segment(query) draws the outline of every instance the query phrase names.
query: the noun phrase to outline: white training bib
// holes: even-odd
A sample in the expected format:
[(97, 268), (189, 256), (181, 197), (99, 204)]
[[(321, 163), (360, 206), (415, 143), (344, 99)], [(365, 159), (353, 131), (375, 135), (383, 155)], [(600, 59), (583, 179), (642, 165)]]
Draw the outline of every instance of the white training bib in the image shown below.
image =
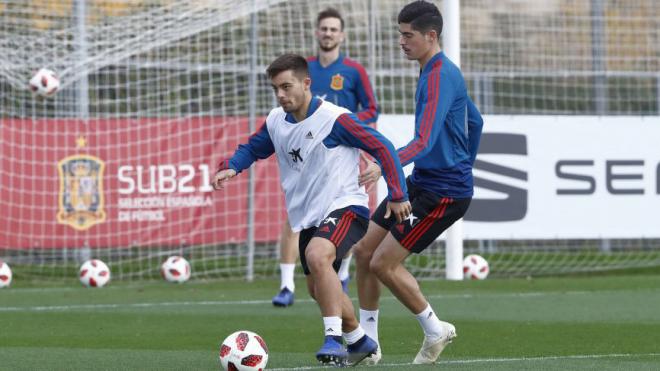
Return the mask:
[(368, 197), (364, 188), (358, 185), (359, 165), (359, 149), (342, 145), (329, 149), (323, 144), (323, 140), (329, 135), (337, 118), (342, 114), (350, 112), (324, 100), (314, 113), (299, 123), (290, 123), (285, 120), (286, 112), (280, 107), (272, 110), (266, 120), (267, 129), (274, 146), (280, 169), (281, 186), (284, 192), (290, 225), (295, 232), (318, 225), (331, 211), (352, 205), (368, 207)]

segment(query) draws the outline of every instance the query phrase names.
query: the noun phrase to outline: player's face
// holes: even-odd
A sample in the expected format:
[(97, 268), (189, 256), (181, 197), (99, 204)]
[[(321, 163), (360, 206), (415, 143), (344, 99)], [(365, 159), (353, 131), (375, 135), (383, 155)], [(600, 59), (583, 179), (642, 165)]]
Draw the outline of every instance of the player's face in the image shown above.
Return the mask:
[(413, 29), (409, 23), (399, 23), (399, 30), (400, 34), (399, 43), (404, 53), (409, 60), (419, 60), (424, 58), (431, 50), (435, 41), (428, 33), (424, 34), (419, 31)]
[(283, 108), (285, 112), (296, 112), (305, 104), (306, 92), (309, 92), (311, 81), (310, 77), (300, 78), (291, 70), (287, 70), (278, 74), (271, 79), (271, 84), (279, 104)]
[(344, 39), (344, 34), (341, 27), (341, 19), (329, 17), (321, 20), (318, 25), (315, 33), (320, 49), (324, 51), (330, 51), (338, 47)]

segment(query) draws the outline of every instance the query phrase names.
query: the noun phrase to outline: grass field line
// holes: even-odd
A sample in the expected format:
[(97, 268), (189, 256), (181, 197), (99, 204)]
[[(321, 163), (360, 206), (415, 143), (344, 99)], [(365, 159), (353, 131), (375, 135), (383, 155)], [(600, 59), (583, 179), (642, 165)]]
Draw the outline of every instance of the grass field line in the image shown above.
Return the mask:
[[(586, 354), (578, 355), (556, 356), (524, 357), (498, 358), (483, 358), (456, 360), (449, 360), (437, 361), (437, 365), (467, 364), (488, 363), (507, 363), (530, 362), (537, 362), (563, 360), (597, 359), (610, 358), (654, 357), (659, 357), (660, 353), (646, 353), (634, 354), (626, 353), (624, 354), (617, 353), (613, 354)], [(275, 371), (296, 370), (309, 370), (324, 369), (328, 366), (320, 366), (311, 366), (288, 368), (274, 368), (269, 370)], [(388, 367), (386, 368), (409, 366), (413, 363), (379, 363), (377, 367)]]
[[(213, 306), (236, 305), (270, 305), (272, 300), (258, 300), (187, 301), (152, 302), (132, 303), (120, 303), (86, 304), (52, 305), (26, 306), (8, 306), (4, 307), (0, 306), (0, 312), (38, 311), (63, 311), (81, 309), (110, 309), (133, 308), (167, 307), (184, 306)], [(578, 291), (544, 292), (508, 293), (496, 294), (485, 293), (473, 294), (450, 294), (430, 295), (426, 297), (429, 299), (462, 299), (489, 298), (516, 298), (521, 299), (537, 297), (544, 297), (560, 295), (581, 295), (610, 292), (607, 290), (605, 291)], [(313, 299), (308, 298), (306, 299), (297, 299), (296, 303), (314, 303)], [(395, 300), (395, 297), (388, 295), (382, 297), (381, 300), (388, 301)], [(649, 291), (660, 291), (660, 289), (649, 289)]]

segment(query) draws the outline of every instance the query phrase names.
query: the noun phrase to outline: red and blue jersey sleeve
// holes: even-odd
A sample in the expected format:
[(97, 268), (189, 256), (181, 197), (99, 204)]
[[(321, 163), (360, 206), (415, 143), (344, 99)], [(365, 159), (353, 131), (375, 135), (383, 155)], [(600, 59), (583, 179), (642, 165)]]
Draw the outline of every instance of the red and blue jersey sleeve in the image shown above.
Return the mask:
[(272, 155), (275, 151), (274, 146), (267, 129), (265, 121), (260, 128), (248, 138), (247, 143), (239, 145), (231, 158), (222, 160), (218, 166), (218, 171), (226, 169), (233, 169), (238, 173), (250, 167), (255, 162), (260, 159), (265, 159)]
[(426, 155), (434, 146), (441, 132), (440, 128), (443, 124), (455, 98), (455, 89), (454, 85), (450, 79), (441, 80), (442, 59), (438, 59), (424, 80), (420, 80), (418, 88), (419, 93), (415, 119), (415, 136), (408, 144), (398, 150), (399, 155), (402, 166), (405, 166)]
[(358, 119), (367, 124), (370, 124), (376, 122), (379, 114), (379, 111), (373, 89), (366, 71), (362, 65), (348, 58), (344, 58), (344, 64), (350, 67), (354, 70), (358, 77), (355, 87), (355, 91), (360, 104), (361, 110), (357, 112), (355, 112)]
[(396, 150), (390, 141), (377, 131), (358, 119), (357, 115), (345, 113), (339, 116), (335, 122), (332, 131), (324, 141), (324, 144), (330, 148), (340, 144), (364, 150), (379, 161), (388, 189), (388, 199), (397, 202), (408, 200), (405, 178), (400, 162), (396, 154)]

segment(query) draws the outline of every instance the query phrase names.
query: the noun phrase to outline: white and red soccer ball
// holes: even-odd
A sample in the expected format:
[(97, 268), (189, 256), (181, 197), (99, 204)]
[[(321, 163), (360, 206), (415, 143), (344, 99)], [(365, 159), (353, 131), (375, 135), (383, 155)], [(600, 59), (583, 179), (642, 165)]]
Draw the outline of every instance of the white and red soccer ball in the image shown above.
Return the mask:
[(481, 256), (476, 254), (470, 254), (465, 257), (463, 263), (463, 267), (464, 277), (467, 279), (483, 280), (488, 276), (489, 272), (489, 265), (487, 261)]
[(191, 274), (191, 268), (189, 262), (184, 258), (180, 256), (171, 256), (161, 264), (161, 274), (163, 278), (169, 282), (177, 283), (181, 283), (185, 282), (190, 278)]
[(29, 86), (33, 93), (46, 97), (53, 96), (58, 90), (60, 86), (60, 81), (58, 77), (55, 72), (46, 68), (42, 68), (36, 72), (29, 81)]
[(1, 260), (0, 261), (0, 288), (9, 287), (12, 281), (12, 272), (8, 264)]
[(264, 340), (258, 335), (250, 331), (242, 330), (229, 335), (223, 342), (220, 347), (219, 354), (219, 360), (224, 370), (231, 371), (260, 371), (265, 369), (268, 359), (268, 349)]
[(89, 287), (103, 287), (109, 282), (111, 274), (110, 270), (106, 264), (100, 260), (96, 259), (92, 259), (87, 261), (83, 263), (80, 269), (79, 279), (84, 286)]

